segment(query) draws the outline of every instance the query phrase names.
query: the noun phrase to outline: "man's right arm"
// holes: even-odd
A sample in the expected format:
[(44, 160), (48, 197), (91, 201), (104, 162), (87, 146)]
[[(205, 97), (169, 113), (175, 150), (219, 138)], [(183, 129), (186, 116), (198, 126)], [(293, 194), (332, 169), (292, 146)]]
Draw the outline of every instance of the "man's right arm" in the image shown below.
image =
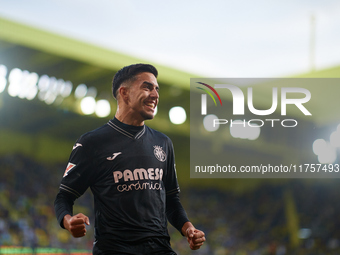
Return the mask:
[(94, 145), (90, 135), (85, 135), (76, 141), (76, 142), (71, 153), (69, 160), (60, 185), (59, 190), (54, 203), (55, 213), (60, 226), (66, 229), (75, 237), (79, 237), (86, 234), (85, 224), (89, 225), (89, 221), (88, 217), (82, 214), (73, 215), (73, 209), (74, 201), (83, 194), (95, 179), (93, 169), (95, 169), (93, 162), (93, 151)]
[(59, 193), (58, 193), (54, 202), (54, 206), (57, 219), (59, 223), (62, 228), (65, 228), (63, 220), (64, 220), (64, 216), (68, 214), (71, 215), (73, 215), (73, 207), (76, 197), (70, 193), (60, 190), (59, 189)]
[(63, 191), (59, 191), (54, 203), (55, 211), (58, 221), (61, 227), (66, 229), (75, 237), (81, 237), (86, 235), (86, 231), (85, 224), (90, 225), (89, 219), (85, 214), (80, 213), (76, 215), (72, 216), (73, 212), (73, 205), (76, 197), (69, 193)]

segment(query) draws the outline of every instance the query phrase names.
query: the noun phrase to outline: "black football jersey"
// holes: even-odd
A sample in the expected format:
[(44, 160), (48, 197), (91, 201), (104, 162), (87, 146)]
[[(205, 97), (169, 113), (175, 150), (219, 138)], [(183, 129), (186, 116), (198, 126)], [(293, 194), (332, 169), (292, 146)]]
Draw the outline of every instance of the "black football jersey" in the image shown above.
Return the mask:
[[(74, 145), (68, 164), (61, 182), (59, 193), (72, 197), (73, 200), (79, 197), (90, 187), (94, 197), (95, 217), (95, 240), (105, 239), (137, 241), (149, 237), (168, 237), (166, 212), (166, 196), (180, 192), (176, 175), (174, 153), (171, 140), (163, 134), (146, 126), (137, 127), (124, 124), (114, 119), (103, 126), (80, 137)], [(70, 212), (65, 211), (60, 215), (59, 220)]]

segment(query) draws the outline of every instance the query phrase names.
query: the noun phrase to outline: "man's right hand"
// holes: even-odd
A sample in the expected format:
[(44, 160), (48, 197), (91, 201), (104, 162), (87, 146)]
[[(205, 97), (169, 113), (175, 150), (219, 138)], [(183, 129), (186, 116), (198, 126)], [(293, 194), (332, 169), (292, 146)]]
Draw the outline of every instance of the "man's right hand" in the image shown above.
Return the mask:
[(69, 215), (69, 214), (64, 216), (63, 222), (65, 229), (66, 229), (71, 233), (73, 237), (82, 237), (86, 235), (86, 229), (85, 224), (88, 225), (90, 225), (89, 218), (85, 215), (81, 213), (78, 214), (73, 216)]

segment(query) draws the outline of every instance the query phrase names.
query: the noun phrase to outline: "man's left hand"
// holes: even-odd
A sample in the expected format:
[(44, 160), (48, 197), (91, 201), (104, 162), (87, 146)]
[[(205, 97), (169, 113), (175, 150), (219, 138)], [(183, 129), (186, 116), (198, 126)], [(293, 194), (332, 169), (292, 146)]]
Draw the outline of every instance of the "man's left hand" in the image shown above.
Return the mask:
[(184, 234), (187, 238), (187, 240), (192, 250), (196, 250), (200, 248), (203, 244), (206, 239), (205, 240), (205, 235), (203, 231), (196, 229), (191, 223), (190, 225), (192, 226), (187, 227)]

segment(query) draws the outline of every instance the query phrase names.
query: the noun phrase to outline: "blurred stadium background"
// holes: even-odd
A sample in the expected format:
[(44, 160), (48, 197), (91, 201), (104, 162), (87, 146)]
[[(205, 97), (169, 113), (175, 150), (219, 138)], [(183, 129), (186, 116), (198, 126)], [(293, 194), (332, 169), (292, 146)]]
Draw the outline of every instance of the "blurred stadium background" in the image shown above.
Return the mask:
[[(124, 65), (145, 61), (22, 24), (0, 18), (0, 254), (90, 254), (93, 240), (92, 225), (87, 236), (80, 239), (74, 239), (58, 226), (54, 215), (53, 202), (73, 144), (80, 135), (101, 125), (113, 117), (116, 107), (111, 95), (111, 81), (115, 72)], [(189, 179), (189, 80), (196, 75), (156, 64), (160, 74), (158, 80), (161, 88), (160, 105), (155, 119), (146, 124), (163, 132), (172, 139), (175, 147), (179, 182), (182, 190), (181, 200), (194, 224), (206, 233), (207, 241), (201, 250), (193, 252), (189, 250), (185, 239), (170, 226), (173, 247), (180, 255), (193, 254), (239, 255), (254, 254), (340, 254), (339, 207), (340, 194), (337, 189), (339, 183), (338, 179), (309, 180), (305, 179)], [(295, 137), (271, 137), (268, 132), (266, 142), (254, 140), (255, 147), (237, 141), (232, 143), (235, 149), (248, 150), (249, 155), (262, 145), (262, 152), (270, 157), (282, 157), (282, 153), (291, 153), (304, 149), (307, 156), (316, 159), (311, 146), (318, 137), (328, 141), (331, 134), (339, 125), (339, 86), (332, 90), (334, 97), (328, 100), (335, 112), (315, 114), (311, 123), (314, 128), (310, 132), (310, 139), (298, 145), (294, 143)], [(340, 78), (340, 65), (332, 68), (302, 74), (296, 77)], [(88, 214), (93, 223), (92, 196), (88, 191), (76, 204), (75, 211)], [(169, 119), (169, 111), (176, 106), (185, 111), (187, 118), (183, 123), (174, 124), (177, 120)], [(338, 162), (339, 150), (335, 150), (334, 162)], [(323, 88), (318, 88), (319, 93), (323, 93)], [(281, 148), (276, 149), (279, 143)]]

